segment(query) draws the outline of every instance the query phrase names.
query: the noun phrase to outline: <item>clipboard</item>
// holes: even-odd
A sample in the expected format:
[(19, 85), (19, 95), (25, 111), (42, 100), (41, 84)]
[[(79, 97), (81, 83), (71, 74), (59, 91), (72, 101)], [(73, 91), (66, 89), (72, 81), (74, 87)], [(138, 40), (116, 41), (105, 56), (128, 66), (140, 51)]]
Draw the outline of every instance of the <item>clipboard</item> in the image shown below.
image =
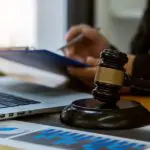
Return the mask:
[(0, 53), (0, 57), (8, 60), (12, 61), (32, 67), (46, 71), (56, 73), (56, 74), (67, 75), (67, 67), (89, 67), (89, 65), (83, 63), (78, 61), (76, 61), (72, 59), (65, 56), (60, 55), (50, 51), (49, 50), (41, 49), (40, 50), (36, 49), (37, 50), (1, 50)]

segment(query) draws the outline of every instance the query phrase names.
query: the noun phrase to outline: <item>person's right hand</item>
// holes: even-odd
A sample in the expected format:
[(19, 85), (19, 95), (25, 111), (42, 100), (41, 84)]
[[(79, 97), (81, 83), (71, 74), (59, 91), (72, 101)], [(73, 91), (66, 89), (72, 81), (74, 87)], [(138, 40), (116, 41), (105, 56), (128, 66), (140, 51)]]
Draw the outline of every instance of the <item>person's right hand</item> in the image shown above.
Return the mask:
[(85, 36), (84, 37), (83, 40), (80, 41), (66, 49), (65, 50), (64, 52), (66, 56), (79, 61), (86, 62), (86, 59), (89, 57), (99, 58), (100, 54), (100, 52), (104, 49), (109, 48), (109, 42), (101, 35), (99, 33), (96, 29), (89, 27), (91, 26), (85, 25), (79, 25), (72, 27), (68, 33), (67, 32), (66, 39), (68, 42), (72, 40), (73, 38), (81, 33)]

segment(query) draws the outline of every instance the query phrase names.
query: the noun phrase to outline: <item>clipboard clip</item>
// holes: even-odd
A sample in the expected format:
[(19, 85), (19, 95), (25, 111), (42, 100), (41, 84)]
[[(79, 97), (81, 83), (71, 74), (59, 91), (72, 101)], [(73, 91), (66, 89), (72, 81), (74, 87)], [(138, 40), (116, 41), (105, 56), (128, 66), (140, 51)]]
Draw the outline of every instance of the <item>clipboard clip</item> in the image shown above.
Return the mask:
[(36, 50), (36, 48), (35, 47), (23, 46), (9, 46), (11, 47), (7, 46), (5, 47), (0, 47), (0, 51), (11, 50)]

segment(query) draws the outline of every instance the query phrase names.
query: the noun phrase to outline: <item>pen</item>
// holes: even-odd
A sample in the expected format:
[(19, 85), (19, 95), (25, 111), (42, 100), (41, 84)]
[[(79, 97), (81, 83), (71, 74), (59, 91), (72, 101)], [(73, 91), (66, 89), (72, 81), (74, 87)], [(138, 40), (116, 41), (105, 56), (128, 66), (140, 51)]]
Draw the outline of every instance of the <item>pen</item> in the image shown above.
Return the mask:
[[(78, 35), (69, 42), (63, 46), (58, 49), (59, 50), (63, 50), (68, 47), (80, 41), (84, 38), (84, 35), (81, 33)], [(99, 29), (101, 28), (96, 28), (97, 31), (101, 30)]]
[(74, 38), (69, 42), (65, 45), (59, 48), (58, 50), (63, 50), (68, 47), (82, 40), (84, 36), (82, 33), (80, 34)]

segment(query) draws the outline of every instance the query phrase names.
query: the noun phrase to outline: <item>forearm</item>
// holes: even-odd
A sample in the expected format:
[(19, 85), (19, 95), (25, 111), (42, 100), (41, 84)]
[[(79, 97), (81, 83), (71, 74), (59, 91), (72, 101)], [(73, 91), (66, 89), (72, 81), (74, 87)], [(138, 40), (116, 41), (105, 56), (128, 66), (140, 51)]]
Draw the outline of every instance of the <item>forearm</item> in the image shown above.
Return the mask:
[[(126, 63), (125, 68), (128, 73), (131, 77), (131, 81), (127, 82), (127, 84), (126, 85), (130, 87), (129, 85), (132, 85), (130, 84), (134, 85), (134, 87), (133, 89), (133, 85), (132, 87), (132, 91), (130, 88), (122, 88), (121, 91), (122, 94), (129, 93), (129, 91), (133, 94), (142, 94), (147, 95), (145, 94), (149, 93), (150, 85), (148, 81), (150, 81), (150, 65), (149, 67), (150, 61), (150, 55), (146, 54), (148, 55), (128, 55), (129, 60), (127, 64)], [(146, 89), (148, 90), (145, 90)]]
[(132, 78), (138, 78), (146, 80), (150, 80), (150, 55), (148, 54), (145, 54), (141, 55), (136, 55), (135, 59), (132, 65), (133, 66), (132, 73)]
[(125, 66), (125, 68), (129, 75), (133, 77), (131, 78), (138, 78), (146, 80), (150, 80), (150, 55), (146, 54), (144, 56), (144, 54), (142, 55), (128, 55), (128, 62)]

